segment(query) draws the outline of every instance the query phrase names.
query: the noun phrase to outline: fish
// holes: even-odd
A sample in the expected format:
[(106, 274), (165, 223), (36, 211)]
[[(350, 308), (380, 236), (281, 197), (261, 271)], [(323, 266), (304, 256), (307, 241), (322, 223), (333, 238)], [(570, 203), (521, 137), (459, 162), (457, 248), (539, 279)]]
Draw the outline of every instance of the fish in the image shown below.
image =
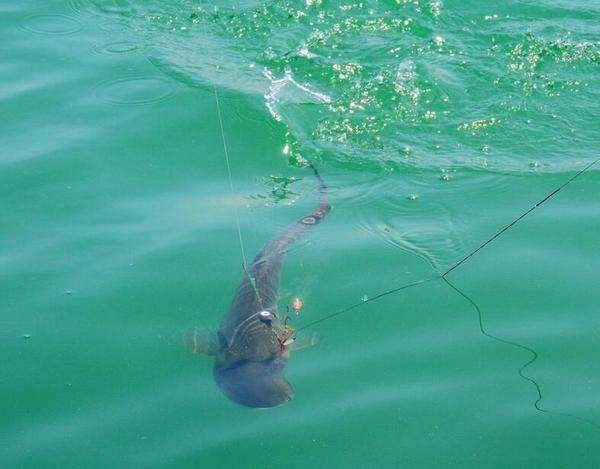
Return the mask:
[(243, 406), (258, 408), (269, 408), (283, 405), (294, 397), (294, 388), (283, 375), (290, 358), (290, 352), (314, 345), (317, 338), (313, 335), (297, 342), (293, 337), (293, 329), (280, 318), (277, 305), (281, 273), (284, 257), (294, 243), (322, 222), (331, 210), (326, 186), (315, 166), (307, 161), (305, 165), (311, 169), (318, 184), (318, 201), (313, 211), (290, 225), (267, 242), (263, 248), (258, 252), (249, 266), (243, 269), (243, 278), (236, 292), (228, 313), (215, 334), (198, 328), (184, 335), (184, 341), (193, 352), (214, 356), (213, 377), (222, 392), (232, 401)]

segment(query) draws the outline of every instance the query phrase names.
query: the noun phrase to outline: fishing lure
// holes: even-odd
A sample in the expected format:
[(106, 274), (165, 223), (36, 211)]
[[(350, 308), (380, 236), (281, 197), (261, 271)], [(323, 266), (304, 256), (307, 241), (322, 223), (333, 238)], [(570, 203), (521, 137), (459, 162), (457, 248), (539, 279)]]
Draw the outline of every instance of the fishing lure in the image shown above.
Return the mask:
[(295, 298), (292, 303), (292, 307), (297, 316), (299, 315), (304, 305), (303, 301), (299, 298)]

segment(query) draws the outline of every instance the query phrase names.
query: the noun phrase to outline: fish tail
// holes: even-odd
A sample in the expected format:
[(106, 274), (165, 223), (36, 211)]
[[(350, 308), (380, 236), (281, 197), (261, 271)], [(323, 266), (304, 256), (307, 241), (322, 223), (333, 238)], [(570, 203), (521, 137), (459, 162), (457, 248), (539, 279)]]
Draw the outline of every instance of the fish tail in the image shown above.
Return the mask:
[(322, 221), (332, 209), (328, 199), (327, 187), (315, 166), (309, 162), (305, 163), (314, 173), (318, 186), (319, 197), (316, 205), (312, 212), (290, 225), (269, 241), (255, 257), (252, 263), (245, 272), (244, 279), (236, 294), (228, 321), (229, 325), (224, 327), (230, 332), (242, 321), (252, 314), (262, 310), (275, 311), (277, 303), (279, 282), (282, 263), (284, 257), (294, 243)]
[(312, 170), (319, 185), (319, 199), (314, 211), (307, 216), (299, 220), (299, 223), (313, 225), (320, 223), (327, 215), (331, 210), (331, 206), (328, 199), (328, 188), (315, 166), (309, 161), (306, 162), (307, 166)]

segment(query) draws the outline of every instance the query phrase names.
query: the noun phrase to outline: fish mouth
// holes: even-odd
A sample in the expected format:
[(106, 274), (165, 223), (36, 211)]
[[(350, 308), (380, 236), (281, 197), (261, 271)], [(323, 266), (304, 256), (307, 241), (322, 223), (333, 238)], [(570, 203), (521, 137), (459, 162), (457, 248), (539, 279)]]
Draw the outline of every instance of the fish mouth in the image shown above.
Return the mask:
[(273, 367), (269, 361), (259, 362), (241, 360), (224, 368), (216, 363), (213, 371), (215, 380), (223, 392), (230, 400), (246, 407), (261, 408), (272, 408), (284, 404), (293, 398), (294, 392), (292, 385), (279, 373), (273, 373)]

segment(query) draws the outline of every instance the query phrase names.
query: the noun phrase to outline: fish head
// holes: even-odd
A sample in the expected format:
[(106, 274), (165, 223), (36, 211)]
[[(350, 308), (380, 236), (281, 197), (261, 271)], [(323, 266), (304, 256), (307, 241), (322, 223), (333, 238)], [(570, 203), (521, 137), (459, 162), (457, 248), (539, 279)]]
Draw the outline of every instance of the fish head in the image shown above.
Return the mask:
[(245, 406), (259, 408), (267, 408), (279, 406), (290, 400), (294, 394), (292, 386), (283, 376), (290, 354), (283, 342), (286, 327), (279, 319), (276, 313), (270, 310), (260, 310), (255, 313), (246, 315), (245, 319), (232, 324), (227, 322), (219, 334), (222, 346), (216, 358), (213, 372), (216, 383), (230, 400)]
[(292, 399), (294, 394), (293, 387), (282, 375), (290, 354), (282, 353), (261, 361), (252, 361), (243, 359), (232, 362), (223, 362), (217, 358), (214, 369), (214, 377), (216, 382), (226, 396), (231, 400), (244, 406), (258, 408), (269, 408), (281, 405)]

